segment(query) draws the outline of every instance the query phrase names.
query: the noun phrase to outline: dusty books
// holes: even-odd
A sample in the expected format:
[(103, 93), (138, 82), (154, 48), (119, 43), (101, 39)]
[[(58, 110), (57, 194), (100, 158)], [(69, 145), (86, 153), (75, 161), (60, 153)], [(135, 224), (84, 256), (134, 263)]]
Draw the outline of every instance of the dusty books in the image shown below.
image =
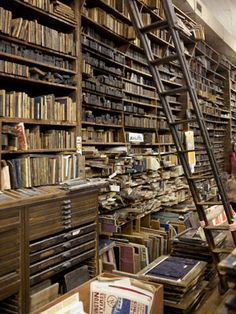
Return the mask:
[(71, 98), (67, 96), (61, 97), (56, 97), (54, 94), (40, 95), (36, 97), (30, 97), (30, 95), (24, 92), (11, 91), (7, 91), (3, 89), (0, 92), (0, 116), (6, 117), (19, 118), (33, 119), (42, 120), (46, 120), (76, 122), (76, 106), (75, 102)]
[(143, 314), (150, 313), (153, 299), (154, 297), (154, 287), (147, 285), (135, 284), (135, 281), (132, 282), (130, 278), (125, 278), (117, 280), (109, 278), (106, 281), (106, 278), (102, 278), (102, 281), (98, 280), (91, 283), (90, 288), (90, 314), (95, 314), (102, 313), (106, 314), (117, 313), (124, 313)]
[(231, 253), (230, 255), (229, 255), (219, 263), (219, 268), (221, 273), (227, 276), (228, 281), (233, 283), (235, 287), (236, 281), (236, 249), (234, 249)]
[(200, 303), (203, 294), (203, 290), (207, 284), (203, 280), (203, 274), (207, 263), (201, 261), (185, 258), (170, 256), (164, 256), (159, 258), (144, 269), (139, 274), (140, 276), (155, 282), (162, 283), (164, 286), (164, 295), (165, 313), (191, 313), (188, 311), (193, 309), (193, 304), (197, 304), (197, 299)]
[(84, 310), (83, 309), (83, 303), (80, 301), (78, 292), (76, 293), (71, 296), (53, 306), (47, 310), (42, 312), (41, 314), (85, 314)]
[(8, 168), (4, 167), (3, 169), (9, 172), (4, 175), (9, 175), (10, 179), (10, 188), (8, 184), (8, 186), (4, 189), (11, 188), (31, 187), (36, 186), (57, 184), (60, 182), (71, 179), (79, 177), (79, 155), (75, 154), (44, 155), (28, 154), (30, 155), (23, 155), (19, 158), (9, 159), (6, 164)]

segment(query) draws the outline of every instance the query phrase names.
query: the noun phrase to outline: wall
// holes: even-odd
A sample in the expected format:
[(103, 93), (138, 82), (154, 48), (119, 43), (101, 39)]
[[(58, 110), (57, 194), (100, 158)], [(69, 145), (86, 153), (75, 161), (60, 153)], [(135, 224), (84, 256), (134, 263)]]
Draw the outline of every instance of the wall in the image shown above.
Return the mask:
[(236, 21), (235, 17), (236, 13), (236, 0), (173, 0), (174, 3), (195, 20), (205, 26), (206, 39), (209, 44), (220, 52), (225, 55), (236, 65)]

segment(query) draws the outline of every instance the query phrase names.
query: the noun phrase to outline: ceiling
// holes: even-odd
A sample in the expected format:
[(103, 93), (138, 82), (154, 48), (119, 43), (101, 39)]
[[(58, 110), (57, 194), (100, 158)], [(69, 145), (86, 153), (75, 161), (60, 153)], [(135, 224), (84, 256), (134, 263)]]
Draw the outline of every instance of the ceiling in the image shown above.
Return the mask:
[(234, 0), (201, 0), (201, 1), (219, 21), (234, 38), (236, 38), (236, 17), (235, 19), (236, 13), (236, 1)]
[(204, 25), (205, 30), (206, 40), (210, 45), (223, 55), (225, 55), (235, 66), (236, 64), (236, 0), (173, 0), (174, 3), (187, 14), (198, 23)]

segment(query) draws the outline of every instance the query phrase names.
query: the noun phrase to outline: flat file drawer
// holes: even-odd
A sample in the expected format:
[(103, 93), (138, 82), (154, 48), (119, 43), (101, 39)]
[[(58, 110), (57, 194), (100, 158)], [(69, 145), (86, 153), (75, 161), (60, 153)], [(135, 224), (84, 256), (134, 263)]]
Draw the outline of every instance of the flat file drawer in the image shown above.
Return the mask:
[(47, 248), (50, 248), (60, 243), (63, 243), (68, 241), (68, 240), (77, 238), (91, 232), (96, 231), (97, 226), (96, 223), (90, 223), (92, 224), (85, 225), (75, 229), (52, 236), (47, 238), (30, 244), (30, 255), (33, 256), (33, 253), (43, 250)]
[(54, 255), (48, 258), (33, 264), (30, 267), (30, 274), (34, 274), (57, 264), (67, 260), (75, 256), (77, 256), (84, 252), (89, 250), (93, 248), (95, 248), (96, 244), (97, 243), (93, 240), (86, 243), (84, 243), (71, 249), (56, 255)]
[(61, 272), (65, 271), (78, 264), (82, 262), (95, 256), (96, 252), (96, 250), (94, 249), (92, 249), (66, 261), (66, 262), (61, 263), (47, 269), (32, 276), (30, 276), (30, 284), (32, 285), (37, 284), (37, 283), (47, 279)]
[(47, 200), (46, 202), (29, 207), (29, 228), (30, 240), (32, 240), (47, 236), (58, 232), (63, 231), (64, 227), (63, 226), (64, 221), (63, 216), (61, 210), (61, 203), (62, 199), (57, 199), (52, 201)]
[(55, 246), (50, 247), (44, 250), (34, 253), (30, 255), (30, 264), (43, 260), (59, 253), (64, 252), (67, 250), (80, 245), (87, 242), (92, 241), (96, 238), (96, 232), (94, 231), (92, 232), (76, 238), (72, 240), (61, 243)]

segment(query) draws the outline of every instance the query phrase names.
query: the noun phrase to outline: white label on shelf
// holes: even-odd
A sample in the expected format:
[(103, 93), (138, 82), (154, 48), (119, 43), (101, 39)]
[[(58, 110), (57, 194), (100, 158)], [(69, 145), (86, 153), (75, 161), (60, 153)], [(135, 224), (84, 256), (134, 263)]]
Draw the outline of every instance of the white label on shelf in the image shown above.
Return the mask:
[(114, 178), (117, 174), (117, 172), (112, 173), (109, 177), (109, 179), (110, 179)]
[(144, 141), (144, 137), (143, 134), (139, 133), (135, 133), (129, 132), (128, 135), (128, 141), (131, 142), (142, 142)]
[(115, 192), (120, 192), (120, 186), (118, 185), (110, 185), (110, 191)]

